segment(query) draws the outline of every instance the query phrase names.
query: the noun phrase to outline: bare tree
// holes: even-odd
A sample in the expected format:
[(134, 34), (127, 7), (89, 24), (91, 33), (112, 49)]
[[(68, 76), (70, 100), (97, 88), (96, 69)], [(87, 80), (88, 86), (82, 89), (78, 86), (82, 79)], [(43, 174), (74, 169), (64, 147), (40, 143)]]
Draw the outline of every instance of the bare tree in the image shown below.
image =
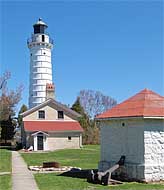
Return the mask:
[(11, 117), (15, 115), (15, 108), (18, 103), (19, 102), (21, 98), (22, 86), (18, 87), (15, 91), (13, 90), (10, 91), (6, 90), (4, 94), (4, 91), (0, 97), (0, 121), (3, 120), (7, 120), (11, 115)]
[(111, 108), (118, 103), (116, 101), (115, 99), (110, 97), (111, 96), (106, 96), (99, 91), (87, 90), (81, 90), (79, 94), (80, 102), (86, 113), (88, 115), (93, 119), (95, 115), (99, 114)]
[(14, 115), (15, 112), (14, 111), (15, 107), (20, 100), (21, 99), (21, 95), (23, 88), (23, 86), (21, 85), (15, 90), (8, 90), (7, 85), (8, 78), (9, 80), (11, 76), (11, 73), (7, 71), (0, 77), (0, 93), (1, 91), (0, 98), (0, 121), (5, 120), (6, 120), (10, 117)]
[(1, 138), (5, 138), (5, 140), (12, 137), (14, 128), (13, 118), (15, 114), (15, 108), (21, 98), (21, 94), (23, 89), (23, 86), (21, 85), (15, 90), (8, 90), (7, 85), (7, 81), (10, 77), (10, 72), (5, 72), (2, 77), (0, 77), (0, 114), (0, 134)]
[(10, 72), (6, 71), (3, 75), (4, 76), (0, 77), (0, 90), (4, 89), (6, 87), (7, 81), (10, 77), (11, 76)]

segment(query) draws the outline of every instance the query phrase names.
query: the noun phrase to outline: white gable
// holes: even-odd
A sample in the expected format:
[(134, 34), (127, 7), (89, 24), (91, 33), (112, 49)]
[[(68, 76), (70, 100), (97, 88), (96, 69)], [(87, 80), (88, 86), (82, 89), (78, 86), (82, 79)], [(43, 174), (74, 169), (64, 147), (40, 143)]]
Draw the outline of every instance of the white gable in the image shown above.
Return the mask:
[(69, 113), (64, 110), (63, 110), (60, 108), (54, 108), (54, 105), (53, 107), (49, 105), (47, 105), (33, 112), (28, 114), (29, 115), (24, 116), (23, 121), (39, 120), (44, 120), (44, 119), (39, 119), (39, 111), (45, 111), (45, 121), (46, 120), (59, 120), (58, 113), (58, 111), (63, 111), (64, 117), (63, 119), (59, 119), (62, 120), (68, 120), (72, 121), (76, 120), (72, 118)]

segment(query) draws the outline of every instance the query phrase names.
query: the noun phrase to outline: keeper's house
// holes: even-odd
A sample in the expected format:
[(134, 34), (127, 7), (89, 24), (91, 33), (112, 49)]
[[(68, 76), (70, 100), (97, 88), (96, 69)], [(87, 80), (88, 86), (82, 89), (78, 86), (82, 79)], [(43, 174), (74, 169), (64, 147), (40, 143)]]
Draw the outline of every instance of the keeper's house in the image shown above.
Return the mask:
[(111, 109), (97, 116), (96, 119), (99, 124), (100, 128), (101, 142), (101, 159), (99, 165), (99, 170), (103, 171), (118, 161), (121, 155), (126, 155), (125, 166), (114, 174), (125, 176), (128, 178), (137, 180), (146, 181), (155, 181), (164, 180), (164, 97), (163, 97), (148, 89), (144, 89), (144, 90), (123, 102), (117, 105)]
[(82, 134), (83, 130), (78, 121), (80, 115), (74, 111), (65, 106), (51, 98), (49, 98), (44, 102), (30, 109), (22, 114), (23, 118), (22, 137), (23, 144), (28, 148), (28, 147), (33, 146), (34, 151), (41, 150), (46, 150), (44, 151), (52, 150), (70, 148), (80, 148), (82, 145)]

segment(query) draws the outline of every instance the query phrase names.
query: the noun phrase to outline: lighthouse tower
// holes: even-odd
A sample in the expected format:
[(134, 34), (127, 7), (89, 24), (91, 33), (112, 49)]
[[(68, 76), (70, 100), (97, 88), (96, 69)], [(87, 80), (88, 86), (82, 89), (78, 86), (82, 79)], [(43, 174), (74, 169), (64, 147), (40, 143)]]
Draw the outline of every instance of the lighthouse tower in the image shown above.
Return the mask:
[(46, 100), (46, 94), (47, 84), (52, 84), (52, 68), (51, 57), (51, 53), (53, 46), (53, 42), (52, 40), (46, 31), (47, 27), (48, 27), (47, 24), (42, 21), (42, 19), (39, 19), (37, 23), (33, 25), (34, 31), (34, 32), (31, 37), (31, 38), (28, 39), (27, 44), (30, 51), (30, 76), (29, 97), (29, 108), (31, 108), (35, 106), (40, 104)]

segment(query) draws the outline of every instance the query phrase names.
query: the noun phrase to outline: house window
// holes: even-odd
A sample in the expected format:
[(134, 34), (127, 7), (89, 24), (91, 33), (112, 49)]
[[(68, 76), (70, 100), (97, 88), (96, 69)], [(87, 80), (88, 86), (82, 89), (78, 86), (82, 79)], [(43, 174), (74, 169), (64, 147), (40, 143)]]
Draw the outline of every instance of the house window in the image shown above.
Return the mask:
[(72, 138), (71, 136), (68, 136), (68, 137), (69, 142)]
[(64, 119), (64, 115), (63, 111), (58, 111), (58, 119)]
[(45, 119), (45, 111), (43, 110), (39, 110), (38, 113), (38, 118), (41, 119)]

